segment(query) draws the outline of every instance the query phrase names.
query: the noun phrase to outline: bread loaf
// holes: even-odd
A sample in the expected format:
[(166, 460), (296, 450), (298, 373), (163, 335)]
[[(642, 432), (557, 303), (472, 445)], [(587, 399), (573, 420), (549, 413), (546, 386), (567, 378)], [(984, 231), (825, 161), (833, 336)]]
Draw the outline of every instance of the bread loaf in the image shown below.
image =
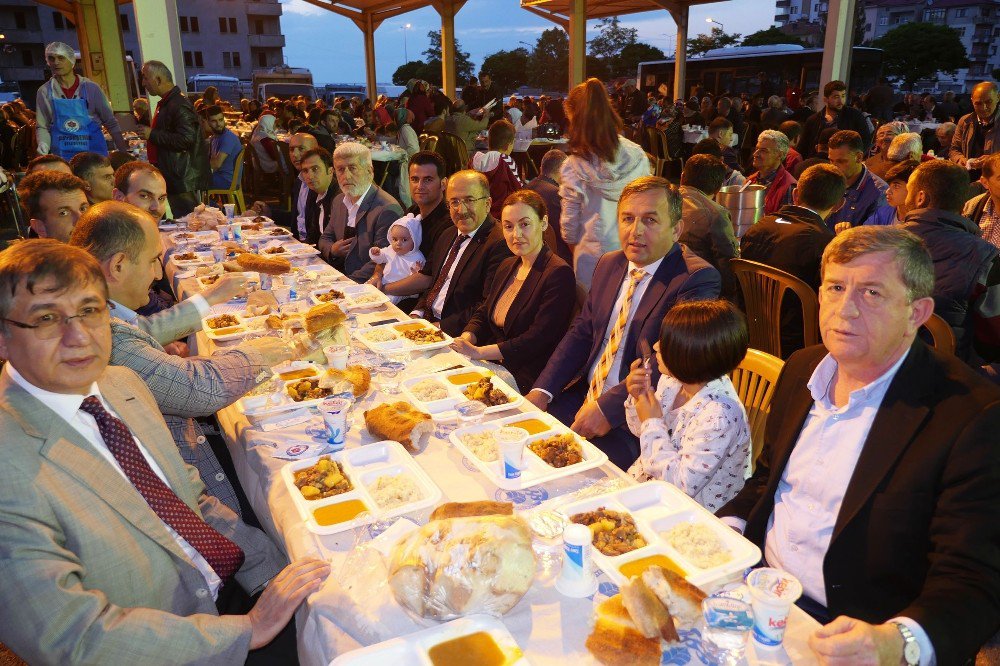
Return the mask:
[(330, 380), (346, 380), (350, 382), (352, 386), (352, 392), (355, 397), (360, 397), (367, 393), (369, 389), (371, 380), (371, 372), (367, 367), (359, 365), (349, 365), (346, 369), (342, 370), (330, 367), (320, 380), (320, 387), (326, 388), (327, 382), (334, 383)]
[(411, 451), (420, 452), (425, 448), (434, 430), (433, 422), (430, 415), (416, 409), (407, 402), (400, 401), (393, 403), (385, 403), (364, 412), (365, 422), (369, 433), (378, 438), (397, 441)]
[(513, 515), (513, 504), (509, 502), (479, 501), (472, 502), (452, 502), (441, 505), (432, 512), (430, 520), (460, 517), (466, 517), (492, 515)]
[(643, 582), (671, 612), (679, 626), (691, 628), (696, 625), (702, 617), (701, 603), (706, 597), (705, 593), (696, 586), (690, 583), (682, 576), (668, 569), (664, 569), (658, 566), (652, 566), (645, 570), (642, 575)]
[(662, 651), (659, 638), (647, 638), (637, 627), (623, 604), (621, 595), (615, 595), (602, 602), (597, 608), (594, 629), (587, 639), (585, 645), (595, 659), (606, 666), (656, 666), (660, 664)]
[(339, 306), (333, 303), (323, 303), (313, 306), (307, 311), (304, 317), (305, 327), (308, 334), (315, 334), (342, 324), (347, 318), (345, 313), (341, 310)]
[(510, 516), (480, 516), (433, 520), (405, 537), (393, 550), (389, 570), (389, 583), (394, 597), (401, 605), (419, 616), (441, 620), (477, 613), (502, 614), (513, 608), (531, 586), (536, 566), (529, 529), (520, 519)]
[(266, 257), (248, 253), (241, 253), (236, 257), (236, 261), (244, 270), (258, 272), (263, 274), (276, 275), (281, 275), (291, 271), (291, 265), (288, 259), (277, 257)]
[(668, 642), (677, 642), (679, 638), (669, 609), (660, 601), (639, 576), (634, 576), (621, 587), (622, 602), (633, 621), (644, 636), (648, 638), (661, 638)]

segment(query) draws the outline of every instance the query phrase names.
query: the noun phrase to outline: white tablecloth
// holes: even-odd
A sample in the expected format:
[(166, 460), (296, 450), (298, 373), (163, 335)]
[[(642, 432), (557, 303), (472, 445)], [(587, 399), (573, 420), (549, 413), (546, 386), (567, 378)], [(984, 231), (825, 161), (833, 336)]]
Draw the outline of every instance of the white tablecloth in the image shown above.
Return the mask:
[[(356, 574), (351, 563), (344, 566), (357, 543), (371, 538), (372, 531), (364, 526), (330, 536), (318, 536), (308, 531), (279, 475), (285, 461), (273, 457), (265, 440), (277, 437), (282, 441), (306, 441), (320, 435), (319, 419), (267, 434), (254, 429), (233, 405), (217, 413), (241, 484), (262, 525), (291, 559), (310, 555), (330, 559), (334, 571), (319, 592), (310, 597), (296, 615), (300, 661), (306, 666), (324, 666), (343, 652), (432, 625), (412, 620), (387, 598), (385, 589), (371, 592), (371, 606), (386, 604), (374, 631), (365, 631), (359, 616), (372, 608), (354, 609), (346, 601), (342, 582)], [(559, 547), (535, 544), (540, 566), (534, 587), (502, 620), (533, 665), (596, 664), (583, 644), (591, 629), (592, 608), (602, 600), (618, 591), (614, 584), (601, 573), (599, 592), (591, 599), (570, 599), (559, 594), (553, 586), (562, 560)], [(466, 501), (488, 499), (513, 502), (517, 509), (527, 509), (596, 484), (631, 484), (631, 480), (610, 463), (600, 468), (518, 492), (507, 492), (496, 487), (444, 439), (433, 437), (427, 449), (414, 458), (443, 492), (443, 501)], [(814, 662), (805, 642), (817, 623), (794, 607), (787, 630), (785, 650), (756, 656), (751, 643), (750, 663), (778, 664)], [(663, 664), (702, 664), (705, 660), (697, 630), (684, 633), (684, 644), (665, 652)], [(375, 441), (365, 430), (360, 412), (382, 401), (399, 399), (373, 391), (356, 406), (354, 423), (347, 437), (348, 449)], [(466, 360), (453, 351), (417, 354), (408, 372), (421, 372), (412, 365), (434, 363), (441, 368)], [(359, 315), (359, 326), (395, 315), (404, 320), (405, 314), (389, 304), (384, 310)], [(202, 353), (210, 353), (219, 348), (200, 331), (191, 342)], [(197, 287), (190, 277), (177, 284), (179, 296), (186, 297)], [(407, 516), (418, 523), (426, 522), (429, 509)], [(215, 308), (220, 312), (240, 309), (229, 304)], [(525, 402), (522, 411), (535, 409)]]

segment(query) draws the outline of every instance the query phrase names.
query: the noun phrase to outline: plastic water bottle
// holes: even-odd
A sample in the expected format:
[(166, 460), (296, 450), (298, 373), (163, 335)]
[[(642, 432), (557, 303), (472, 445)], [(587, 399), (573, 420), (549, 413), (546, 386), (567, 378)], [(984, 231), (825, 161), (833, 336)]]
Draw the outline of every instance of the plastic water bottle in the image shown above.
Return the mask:
[(735, 666), (743, 663), (748, 636), (753, 625), (753, 614), (749, 604), (736, 598), (726, 597), (708, 597), (702, 603), (703, 615), (705, 626), (702, 636), (702, 646), (706, 655), (711, 659), (709, 663), (721, 666)]

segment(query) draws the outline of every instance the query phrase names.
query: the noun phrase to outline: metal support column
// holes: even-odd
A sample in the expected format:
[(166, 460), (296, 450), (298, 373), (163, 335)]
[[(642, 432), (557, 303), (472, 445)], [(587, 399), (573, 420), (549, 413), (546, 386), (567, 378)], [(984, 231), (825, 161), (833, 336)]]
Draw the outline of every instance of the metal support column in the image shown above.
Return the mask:
[(830, 81), (837, 80), (848, 82), (849, 78), (854, 29), (854, 19), (856, 7), (856, 0), (830, 0), (829, 4), (825, 36), (823, 60), (821, 70), (820, 82), (821, 86)]
[(568, 64), (569, 76), (569, 89), (583, 82), (586, 76), (586, 0), (571, 0), (569, 6), (569, 20), (568, 24), (569, 42), (569, 60)]
[[(160, 60), (171, 70), (174, 82), (182, 91), (186, 91), (186, 80), (176, 4), (176, 0), (133, 0), (133, 5), (142, 58), (143, 62), (151, 60)], [(159, 98), (150, 95), (150, 106), (154, 107)]]
[(686, 4), (670, 12), (677, 26), (674, 83), (673, 95), (675, 100), (680, 99), (686, 99), (686, 52), (688, 36), (689, 8)]
[(362, 28), (364, 35), (365, 69), (366, 69), (366, 82), (368, 98), (374, 102), (377, 98), (377, 83), (375, 63), (375, 46), (374, 33), (379, 24), (374, 21), (371, 14), (366, 12), (364, 18), (365, 22)]

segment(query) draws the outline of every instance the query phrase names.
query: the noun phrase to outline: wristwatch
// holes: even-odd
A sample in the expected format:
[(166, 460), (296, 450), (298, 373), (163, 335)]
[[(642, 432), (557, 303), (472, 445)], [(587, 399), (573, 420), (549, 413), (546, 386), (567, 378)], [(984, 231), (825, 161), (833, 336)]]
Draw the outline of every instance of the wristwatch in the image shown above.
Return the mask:
[(900, 633), (904, 641), (903, 650), (903, 658), (902, 662), (908, 666), (917, 666), (920, 662), (920, 646), (911, 630), (905, 624), (898, 622), (891, 622), (897, 629)]

